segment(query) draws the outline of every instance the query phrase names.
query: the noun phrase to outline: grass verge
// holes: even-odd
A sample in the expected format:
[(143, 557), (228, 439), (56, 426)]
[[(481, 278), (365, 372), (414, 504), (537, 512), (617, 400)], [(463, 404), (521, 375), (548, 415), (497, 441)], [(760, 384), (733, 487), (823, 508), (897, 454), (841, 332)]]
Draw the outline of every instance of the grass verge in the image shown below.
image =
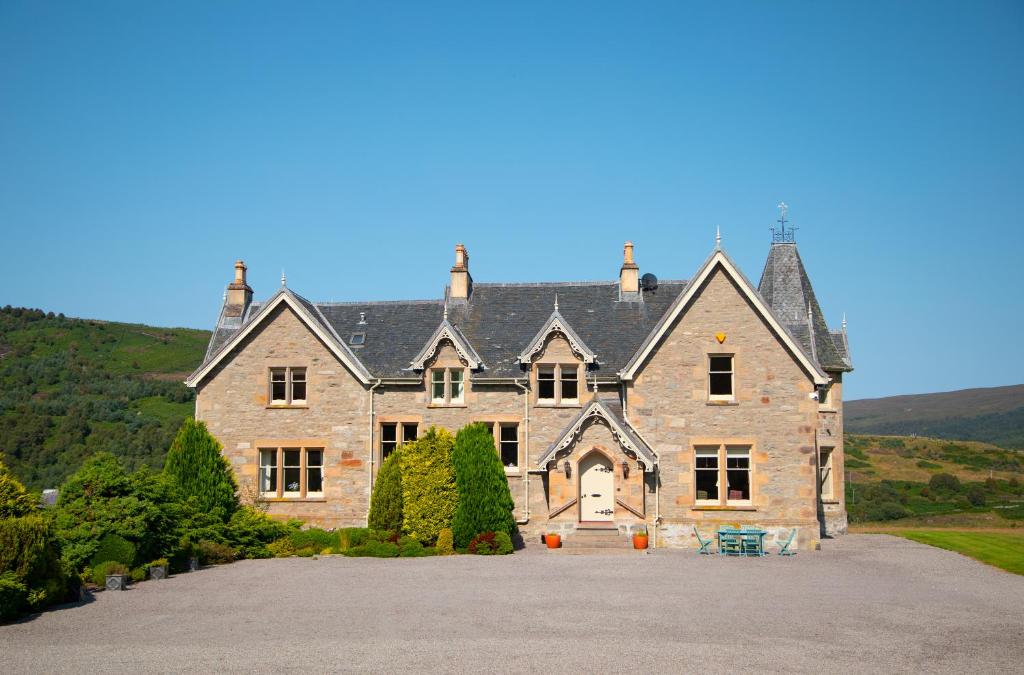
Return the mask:
[(1012, 573), (1024, 575), (1024, 534), (1004, 532), (944, 530), (918, 530), (886, 529), (886, 533), (906, 538), (917, 542), (960, 553)]

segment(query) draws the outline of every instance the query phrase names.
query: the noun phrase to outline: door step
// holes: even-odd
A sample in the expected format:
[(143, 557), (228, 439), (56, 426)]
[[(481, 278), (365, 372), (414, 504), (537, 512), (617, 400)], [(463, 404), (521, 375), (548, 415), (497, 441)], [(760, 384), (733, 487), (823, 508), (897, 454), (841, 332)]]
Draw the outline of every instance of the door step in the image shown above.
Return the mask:
[(578, 547), (564, 547), (557, 549), (548, 549), (552, 553), (562, 555), (629, 555), (644, 554), (648, 552), (647, 550), (636, 550), (630, 547), (603, 547), (589, 548), (580, 546)]

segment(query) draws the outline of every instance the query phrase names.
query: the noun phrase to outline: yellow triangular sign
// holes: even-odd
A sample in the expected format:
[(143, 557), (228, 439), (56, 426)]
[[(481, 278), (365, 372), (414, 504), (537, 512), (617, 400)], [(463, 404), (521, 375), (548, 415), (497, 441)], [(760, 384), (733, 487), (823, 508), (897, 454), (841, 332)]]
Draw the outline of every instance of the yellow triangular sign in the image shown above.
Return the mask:
[(715, 334), (715, 337), (719, 344), (723, 344), (726, 339), (726, 334), (722, 332), (720, 332)]

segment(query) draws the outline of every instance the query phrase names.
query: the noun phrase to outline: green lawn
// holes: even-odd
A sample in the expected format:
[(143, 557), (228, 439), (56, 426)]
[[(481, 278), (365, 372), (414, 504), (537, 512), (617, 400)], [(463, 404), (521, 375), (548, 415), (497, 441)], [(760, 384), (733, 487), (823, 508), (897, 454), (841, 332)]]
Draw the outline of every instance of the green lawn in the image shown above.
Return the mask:
[(890, 534), (904, 537), (917, 542), (957, 552), (1013, 573), (1024, 575), (1024, 534), (993, 532), (977, 532), (954, 530), (889, 530)]

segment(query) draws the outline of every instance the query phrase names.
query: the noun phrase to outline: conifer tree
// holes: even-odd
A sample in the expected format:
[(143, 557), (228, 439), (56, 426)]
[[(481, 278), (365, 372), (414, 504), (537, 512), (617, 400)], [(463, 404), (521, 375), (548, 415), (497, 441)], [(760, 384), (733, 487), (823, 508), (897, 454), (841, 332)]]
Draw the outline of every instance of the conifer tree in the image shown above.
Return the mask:
[(9, 471), (0, 459), (0, 518), (13, 518), (28, 515), (37, 509), (37, 501)]
[(393, 452), (384, 460), (374, 485), (368, 521), (369, 527), (374, 530), (389, 532), (401, 532), (403, 511), (401, 461), (399, 455), (401, 449)]
[(182, 424), (168, 452), (163, 471), (176, 485), (185, 497), (195, 497), (201, 509), (211, 513), (215, 512), (226, 522), (238, 507), (237, 486), (232, 470), (227, 460), (222, 456), (220, 443), (208, 432), (204, 423), (187, 418)]
[(462, 428), (456, 436), (451, 458), (455, 469), (458, 502), (452, 526), (456, 548), (465, 548), (475, 535), (486, 532), (504, 532), (510, 536), (516, 531), (513, 511), (514, 505), (503, 466), (496, 450), (492, 434), (483, 423), (475, 423)]

